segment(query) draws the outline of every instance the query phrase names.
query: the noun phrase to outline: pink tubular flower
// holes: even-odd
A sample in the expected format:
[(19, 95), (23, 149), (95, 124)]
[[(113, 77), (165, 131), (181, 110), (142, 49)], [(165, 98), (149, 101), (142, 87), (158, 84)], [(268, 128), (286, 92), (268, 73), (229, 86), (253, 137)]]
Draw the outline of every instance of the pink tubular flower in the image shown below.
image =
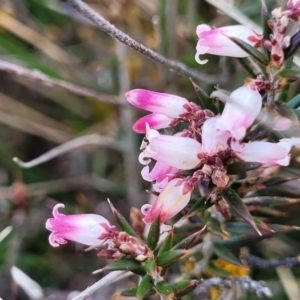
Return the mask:
[(223, 111), (217, 123), (216, 128), (223, 131), (229, 131), (235, 139), (240, 140), (244, 137), (247, 129), (251, 126), (255, 119), (258, 115), (261, 109), (262, 105), (262, 98), (258, 91), (252, 89), (248, 86), (244, 86), (239, 88), (234, 91), (228, 96), (224, 93), (220, 91), (216, 91), (211, 94), (211, 97), (215, 97), (218, 98), (226, 103)]
[(58, 245), (67, 243), (67, 240), (73, 241), (90, 246), (94, 246), (101, 245), (107, 238), (111, 237), (115, 234), (116, 230), (115, 226), (111, 226), (108, 220), (103, 217), (99, 215), (93, 214), (83, 214), (65, 215), (58, 212), (59, 208), (65, 208), (64, 204), (56, 204), (53, 209), (53, 214), (54, 218), (51, 218), (46, 221), (46, 227), (51, 233), (49, 237), (49, 243), (54, 247), (60, 246)]
[(189, 107), (189, 101), (186, 99), (172, 94), (160, 93), (142, 89), (133, 89), (135, 90), (128, 91), (125, 95), (128, 102), (134, 106), (157, 114), (161, 114), (167, 116), (171, 118), (178, 118), (182, 114), (187, 112), (185, 105)]
[(254, 162), (258, 162), (262, 163), (264, 167), (275, 166), (282, 165), (280, 166), (285, 166), (289, 165), (290, 159), (290, 151), (293, 146), (300, 144), (300, 138), (284, 138), (286, 139), (281, 139), (278, 143), (274, 143), (262, 141), (258, 141), (241, 145), (241, 148), (236, 151), (237, 156), (241, 159), (245, 161)]
[(200, 64), (205, 64), (209, 60), (201, 60), (198, 56), (206, 53), (216, 55), (234, 57), (246, 57), (249, 55), (227, 37), (226, 36), (238, 38), (248, 43), (253, 46), (262, 38), (252, 30), (246, 27), (247, 26), (237, 25), (228, 26), (212, 29), (208, 24), (202, 24), (197, 27), (196, 32), (199, 39), (196, 48), (196, 53), (195, 60)]
[(226, 150), (228, 147), (228, 140), (229, 140), (231, 136), (229, 132), (227, 131), (223, 131), (219, 129), (217, 127), (220, 116), (216, 116), (208, 119), (204, 122), (202, 129), (202, 150), (206, 155), (211, 156), (215, 155), (216, 154), (220, 151)]
[(166, 128), (174, 126), (178, 123), (177, 119), (168, 117), (168, 116), (160, 114), (154, 113), (141, 117), (138, 121), (137, 120), (133, 126), (133, 130), (138, 133), (146, 133), (146, 123), (148, 123), (150, 127), (150, 128), (158, 130), (164, 128)]
[(177, 168), (182, 170), (186, 170), (195, 168), (201, 161), (203, 154), (200, 143), (193, 139), (188, 137), (176, 136), (161, 135), (158, 131), (151, 129), (147, 130), (146, 138), (143, 143), (142, 148), (143, 152), (140, 153), (139, 159), (140, 163), (144, 164), (148, 164), (152, 158), (163, 163), (172, 167)]
[(149, 168), (149, 166), (145, 166), (142, 171), (141, 173), (144, 180), (154, 183), (153, 187), (158, 191), (162, 189), (167, 184), (169, 180), (173, 178), (175, 174), (179, 171), (178, 169), (170, 166), (160, 161), (157, 161), (150, 173)]
[(145, 204), (142, 208), (142, 212), (145, 216), (143, 220), (146, 224), (151, 224), (155, 219), (160, 214), (160, 222), (163, 223), (170, 219), (183, 209), (187, 205), (190, 200), (191, 194), (193, 188), (191, 187), (187, 188), (184, 180), (177, 178), (172, 180), (168, 183), (155, 201), (153, 205)]

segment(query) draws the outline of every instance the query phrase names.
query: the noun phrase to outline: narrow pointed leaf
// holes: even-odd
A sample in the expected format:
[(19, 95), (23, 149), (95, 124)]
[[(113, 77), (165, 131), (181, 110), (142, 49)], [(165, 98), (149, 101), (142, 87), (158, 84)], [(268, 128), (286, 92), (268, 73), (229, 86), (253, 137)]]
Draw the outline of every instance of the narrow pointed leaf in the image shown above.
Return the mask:
[(132, 287), (134, 288), (129, 288), (125, 290), (123, 290), (120, 294), (121, 296), (126, 297), (134, 297), (136, 296), (137, 288), (138, 287)]
[(153, 278), (149, 275), (148, 274), (144, 276), (139, 284), (139, 285), (136, 292), (136, 297), (143, 299), (145, 296), (149, 295), (149, 291), (150, 293), (152, 286), (153, 288)]
[(251, 211), (255, 211), (256, 213), (260, 213), (266, 216), (275, 217), (282, 217), (287, 215), (287, 213), (285, 212), (283, 212), (274, 208), (268, 207), (255, 207), (251, 209)]
[(259, 51), (255, 48), (249, 44), (240, 39), (233, 37), (227, 36), (226, 34), (226, 38), (227, 37), (236, 44), (243, 50), (251, 56), (249, 57), (251, 57), (258, 62), (263, 65), (266, 66), (268, 65), (268, 61), (266, 57)]
[(210, 97), (208, 96), (206, 92), (202, 89), (190, 78), (190, 80), (198, 97), (200, 102), (200, 106), (204, 109), (208, 109), (212, 111), (217, 114), (218, 113), (218, 109), (217, 108)]
[[(130, 288), (125, 290), (120, 293), (120, 296), (127, 297), (136, 297), (138, 287), (132, 287), (134, 288)], [(151, 296), (155, 294), (156, 292), (156, 291), (153, 287), (149, 289), (145, 296)]]
[(284, 117), (285, 117), (297, 123), (298, 123), (298, 119), (296, 114), (294, 113), (293, 109), (292, 109), (286, 104), (280, 101), (275, 101), (275, 110), (279, 112), (278, 113)]
[(300, 80), (300, 69), (299, 68), (295, 69), (284, 69), (277, 74), (283, 78), (288, 79), (289, 82)]
[(189, 217), (195, 215), (196, 213), (204, 211), (213, 205), (211, 202), (212, 201), (207, 201), (207, 197), (205, 196), (200, 198), (192, 205), (192, 206), (187, 213), (186, 217)]
[(157, 256), (158, 256), (165, 252), (170, 250), (171, 249), (173, 245), (174, 231), (173, 229), (172, 229), (165, 240), (164, 241), (159, 250)]
[(220, 226), (220, 222), (215, 218), (211, 216), (208, 220), (207, 223), (208, 231), (215, 235), (224, 239), (228, 239), (228, 234), (224, 233)]
[(267, 5), (266, 6), (265, 0), (261, 0), (261, 22), (263, 30), (263, 37), (267, 40), (269, 40), (269, 36), (272, 32), (268, 24), (268, 22), (270, 18), (270, 16)]
[(257, 162), (235, 162), (229, 165), (228, 164), (227, 170), (227, 174), (238, 174), (251, 170), (259, 168), (262, 164)]
[[(225, 229), (229, 232), (235, 235), (239, 235), (246, 236), (244, 235), (252, 236), (256, 235), (256, 233), (250, 225), (246, 223), (238, 222), (228, 222), (224, 224)], [(274, 235), (278, 233), (287, 232), (295, 230), (299, 230), (298, 227), (278, 224), (266, 224), (268, 225), (268, 229), (261, 228), (261, 231), (264, 237)], [(233, 241), (235, 238), (234, 236)]]
[(155, 261), (148, 261), (150, 262), (146, 262), (143, 267), (144, 267), (145, 271), (149, 274), (151, 274), (155, 272), (156, 265)]
[(265, 137), (270, 130), (270, 126), (265, 122), (263, 122), (258, 124), (251, 134), (250, 139), (252, 141), (259, 140)]
[(295, 204), (300, 202), (300, 198), (279, 197), (277, 196), (254, 196), (256, 197), (251, 197), (243, 198), (243, 202), (247, 205), (256, 206), (262, 206), (260, 207), (269, 206), (283, 206)]
[(172, 285), (173, 287), (175, 296), (179, 299), (181, 297), (188, 294), (196, 288), (199, 283), (199, 281), (197, 280), (182, 280), (177, 282)]
[(255, 192), (276, 185), (278, 189), (278, 185), (298, 179), (297, 177), (282, 177), (278, 176), (278, 177), (267, 176), (265, 177), (252, 177), (234, 182), (231, 186), (231, 188), (238, 192), (240, 194), (244, 194), (250, 192)]
[(172, 294), (174, 290), (172, 286), (167, 282), (163, 280), (158, 282), (157, 282), (155, 286), (155, 287), (159, 293), (166, 295), (168, 295)]
[(300, 93), (287, 102), (287, 105), (291, 108), (298, 108), (300, 105)]
[(243, 202), (241, 198), (231, 189), (227, 188), (222, 190), (222, 195), (225, 200), (234, 211), (243, 219), (252, 226), (259, 235), (261, 235), (261, 234), (254, 221), (253, 218), (249, 212), (247, 207)]
[(105, 266), (105, 267), (100, 270), (103, 272), (113, 271), (120, 270), (126, 270), (131, 271), (135, 269), (139, 268), (141, 267), (141, 263), (134, 259), (129, 259), (125, 258), (127, 259), (122, 259)]
[(204, 226), (201, 230), (196, 232), (192, 234), (175, 245), (172, 249), (188, 249), (197, 241), (201, 234), (206, 228), (206, 226)]
[(299, 31), (291, 38), (289, 47), (287, 47), (284, 51), (284, 58), (285, 60), (292, 56), (298, 49), (300, 45), (300, 31)]
[(157, 217), (156, 217), (154, 221), (151, 225), (147, 238), (147, 244), (150, 249), (153, 250), (156, 248), (159, 239), (160, 233), (160, 215)]
[(126, 232), (130, 235), (135, 237), (137, 236), (136, 233), (132, 227), (127, 221), (123, 215), (114, 207), (109, 199), (108, 198), (108, 202), (112, 211), (113, 214), (118, 225), (121, 229), (121, 230)]
[(172, 249), (164, 253), (157, 257), (156, 261), (158, 266), (167, 267), (176, 261), (185, 254), (186, 254), (186, 250), (182, 250)]
[(236, 58), (241, 65), (248, 73), (252, 78), (256, 78), (258, 75), (263, 73), (259, 66), (249, 57), (244, 57), (240, 58)]
[(215, 254), (219, 257), (224, 259), (233, 264), (238, 266), (243, 267), (243, 264), (225, 247), (219, 243), (214, 243), (212, 247), (213, 250)]

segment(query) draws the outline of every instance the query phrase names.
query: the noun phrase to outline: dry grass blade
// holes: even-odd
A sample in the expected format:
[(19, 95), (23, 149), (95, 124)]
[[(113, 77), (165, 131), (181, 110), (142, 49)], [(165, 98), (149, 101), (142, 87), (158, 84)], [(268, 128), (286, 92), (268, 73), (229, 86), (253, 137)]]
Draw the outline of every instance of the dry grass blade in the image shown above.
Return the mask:
[(0, 10), (0, 26), (4, 28), (20, 38), (31, 44), (38, 49), (48, 56), (57, 61), (61, 63), (68, 64), (72, 64), (76, 62), (76, 59), (69, 54), (51, 41), (24, 24), (19, 21), (12, 16), (3, 11)]
[(59, 144), (71, 139), (75, 136), (67, 132), (55, 129), (51, 127), (46, 126), (42, 123), (38, 123), (6, 112), (0, 111), (0, 123), (2, 123), (20, 131), (37, 136), (44, 138), (48, 140)]
[(60, 87), (78, 95), (95, 98), (103, 102), (114, 104), (120, 104), (116, 96), (112, 95), (103, 94), (93, 90), (74, 84), (62, 80), (54, 79), (48, 76), (37, 70), (31, 70), (6, 61), (0, 59), (0, 70), (8, 72), (13, 74), (33, 81), (36, 83), (40, 83), (45, 85), (49, 87), (54, 87), (52, 86)]
[[(117, 150), (122, 150), (122, 146), (114, 140), (107, 137), (101, 136), (97, 134), (92, 134), (90, 135), (82, 136), (67, 142), (54, 148), (38, 157), (28, 162), (24, 162), (17, 158), (13, 158), (13, 161), (17, 163), (20, 167), (25, 168), (31, 168), (35, 166), (39, 165), (61, 155), (72, 150), (88, 145), (96, 145), (113, 148)], [(0, 117), (1, 119), (1, 114)]]
[(18, 116), (28, 120), (42, 124), (45, 126), (53, 128), (55, 130), (65, 131), (71, 133), (72, 133), (72, 129), (59, 122), (55, 120), (50, 118), (42, 113), (24, 104), (9, 97), (5, 95), (0, 93), (0, 109), (1, 111), (11, 113)]

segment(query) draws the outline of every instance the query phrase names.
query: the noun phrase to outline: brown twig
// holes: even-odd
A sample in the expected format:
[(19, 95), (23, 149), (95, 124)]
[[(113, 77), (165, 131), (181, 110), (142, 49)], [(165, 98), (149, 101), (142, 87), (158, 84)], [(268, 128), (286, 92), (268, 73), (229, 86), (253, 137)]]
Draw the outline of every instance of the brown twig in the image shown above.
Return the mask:
[(116, 104), (120, 105), (118, 98), (116, 96), (112, 95), (103, 94), (96, 91), (67, 82), (63, 80), (55, 79), (48, 76), (37, 70), (31, 70), (24, 67), (19, 66), (13, 63), (7, 62), (3, 60), (0, 60), (0, 70), (20, 76), (41, 84), (52, 87), (53, 86), (60, 87), (78, 95), (94, 98), (107, 103)]
[(79, 12), (94, 23), (97, 27), (106, 33), (113, 38), (123, 43), (134, 50), (159, 63), (180, 74), (183, 74), (191, 78), (213, 84), (218, 83), (224, 83), (226, 80), (226, 76), (224, 74), (218, 75), (210, 75), (202, 73), (188, 67), (184, 64), (180, 62), (171, 60), (166, 58), (158, 53), (146, 47), (135, 40), (117, 28), (101, 16), (89, 6), (80, 0), (67, 0), (67, 2)]

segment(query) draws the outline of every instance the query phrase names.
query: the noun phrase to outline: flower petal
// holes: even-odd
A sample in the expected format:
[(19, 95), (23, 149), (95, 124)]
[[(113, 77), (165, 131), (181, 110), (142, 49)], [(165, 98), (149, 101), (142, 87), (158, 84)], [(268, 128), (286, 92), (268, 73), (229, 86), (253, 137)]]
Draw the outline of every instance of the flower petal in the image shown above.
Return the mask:
[(185, 183), (182, 179), (177, 178), (170, 181), (165, 187), (152, 206), (147, 205), (147, 207), (143, 206), (143, 212), (145, 215), (143, 221), (148, 224), (152, 223), (157, 216), (160, 215), (160, 220), (162, 224), (171, 218), (179, 212), (187, 205), (190, 200), (192, 189), (185, 194), (183, 194)]
[(167, 116), (171, 118), (178, 118), (182, 114), (186, 112), (184, 105), (189, 105), (189, 101), (186, 99), (172, 94), (160, 93), (142, 89), (137, 89), (126, 92), (125, 96), (128, 102), (137, 107), (154, 113), (161, 114)]

